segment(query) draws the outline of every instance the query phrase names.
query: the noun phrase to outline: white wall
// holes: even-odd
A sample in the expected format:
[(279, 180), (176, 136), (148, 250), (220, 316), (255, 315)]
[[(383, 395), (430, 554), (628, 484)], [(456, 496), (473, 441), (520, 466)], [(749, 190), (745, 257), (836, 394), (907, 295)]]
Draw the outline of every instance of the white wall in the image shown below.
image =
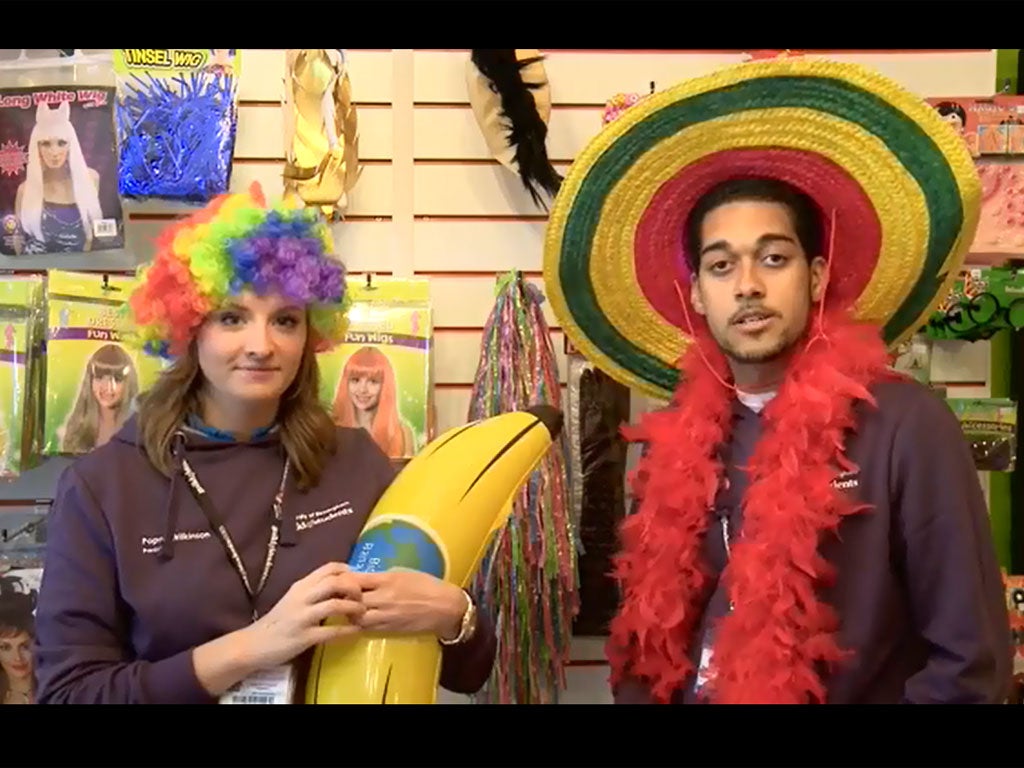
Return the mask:
[[(439, 431), (464, 422), (480, 348), (481, 331), (493, 303), (494, 275), (516, 267), (540, 285), (544, 215), (527, 196), (518, 179), (490, 159), (469, 107), (464, 74), (469, 50), (348, 50), (353, 91), (358, 108), (363, 176), (352, 193), (348, 221), (335, 226), (335, 239), (351, 271), (430, 277), (436, 317), (436, 405)], [(659, 87), (742, 59), (740, 51), (651, 51), (545, 50), (554, 106), (550, 124), (549, 155), (564, 168), (600, 126), (603, 103), (618, 91), (647, 91), (652, 80)], [(232, 186), (239, 191), (258, 178), (270, 195), (280, 191), (283, 147), (280, 99), (284, 64), (283, 50), (243, 50), (240, 118)], [(889, 74), (923, 97), (988, 95), (995, 82), (995, 50), (948, 51), (818, 52), (814, 55), (860, 61)], [(933, 360), (933, 379), (948, 384), (951, 396), (985, 396), (988, 392), (988, 344), (953, 343), (939, 345)], [(181, 207), (158, 203), (127, 204), (130, 244), (143, 256), (152, 251), (148, 241)], [(608, 702), (604, 667), (573, 666), (568, 702)], [(582, 639), (572, 655), (579, 661), (601, 660), (600, 640)], [(563, 336), (550, 315), (556, 349), (561, 353)]]

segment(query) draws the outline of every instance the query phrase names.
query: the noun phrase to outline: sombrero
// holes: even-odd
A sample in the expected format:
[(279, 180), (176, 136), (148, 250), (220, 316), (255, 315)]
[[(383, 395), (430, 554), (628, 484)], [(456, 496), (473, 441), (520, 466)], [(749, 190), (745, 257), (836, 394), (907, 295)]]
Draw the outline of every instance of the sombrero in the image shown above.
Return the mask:
[(678, 384), (678, 360), (689, 338), (686, 315), (695, 323), (699, 317), (689, 305), (689, 269), (683, 242), (684, 221), (701, 194), (728, 178), (756, 176), (786, 180), (815, 199), (823, 212), (827, 235), (834, 231), (827, 302), (850, 307), (855, 318), (879, 325), (886, 342), (895, 347), (921, 327), (955, 280), (978, 224), (981, 187), (974, 163), (961, 137), (921, 98), (886, 77), (858, 65), (793, 57), (739, 64), (645, 97), (602, 128), (574, 161), (552, 206), (545, 242), (544, 277), (553, 312), (570, 341), (596, 365), (627, 386), (666, 400)]

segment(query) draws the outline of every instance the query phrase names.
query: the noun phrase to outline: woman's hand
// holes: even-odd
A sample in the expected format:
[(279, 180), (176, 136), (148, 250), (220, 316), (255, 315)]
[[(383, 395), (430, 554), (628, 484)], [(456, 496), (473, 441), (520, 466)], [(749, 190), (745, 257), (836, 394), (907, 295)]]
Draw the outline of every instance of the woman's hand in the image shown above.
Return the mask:
[(463, 617), (468, 606), (468, 598), (464, 591), (455, 585), (423, 572), (402, 570), (392, 570), (379, 573), (352, 573), (362, 592), (362, 601), (365, 611), (356, 621), (363, 631), (419, 634), (432, 633), (444, 639), (451, 639), (458, 635)]
[[(271, 610), (245, 630), (248, 634), (248, 644), (261, 669), (271, 667), (288, 662), (309, 648), (360, 631), (355, 624), (365, 611), (359, 585), (346, 564), (330, 563), (319, 568), (294, 584)], [(337, 624), (321, 625), (325, 620), (334, 618), (348, 619)]]
[[(345, 564), (331, 563), (319, 568), (295, 583), (270, 611), (251, 625), (197, 647), (193, 652), (193, 665), (198, 681), (215, 698), (254, 673), (287, 663), (312, 646), (359, 632), (359, 628), (350, 622), (357, 621), (365, 610), (360, 598), (360, 588)], [(321, 626), (321, 622), (331, 618), (349, 619), (336, 625)]]

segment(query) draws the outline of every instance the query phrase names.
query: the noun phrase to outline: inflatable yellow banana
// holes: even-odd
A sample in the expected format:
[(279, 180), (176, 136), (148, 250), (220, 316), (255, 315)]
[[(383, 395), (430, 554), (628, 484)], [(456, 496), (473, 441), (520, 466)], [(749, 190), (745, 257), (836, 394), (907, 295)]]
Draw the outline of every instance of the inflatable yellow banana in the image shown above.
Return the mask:
[[(553, 407), (543, 405), (496, 416), (451, 429), (426, 446), (401, 472), (373, 509), (350, 557), (349, 565), (356, 570), (375, 573), (393, 568), (417, 569), (466, 588), (472, 580), (491, 542), (510, 517), (514, 499), (561, 431), (563, 415)], [(435, 636), (383, 635), (368, 634), (325, 644), (315, 650), (306, 687), (306, 704), (423, 704), (436, 702), (442, 650)]]

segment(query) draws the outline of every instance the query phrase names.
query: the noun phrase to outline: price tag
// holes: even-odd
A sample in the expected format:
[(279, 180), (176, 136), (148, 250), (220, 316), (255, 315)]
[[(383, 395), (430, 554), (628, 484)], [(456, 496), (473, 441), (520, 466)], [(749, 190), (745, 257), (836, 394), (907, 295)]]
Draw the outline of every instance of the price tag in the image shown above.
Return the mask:
[(284, 665), (259, 672), (237, 684), (220, 698), (220, 704), (292, 704), (296, 686), (295, 670), (292, 665)]

